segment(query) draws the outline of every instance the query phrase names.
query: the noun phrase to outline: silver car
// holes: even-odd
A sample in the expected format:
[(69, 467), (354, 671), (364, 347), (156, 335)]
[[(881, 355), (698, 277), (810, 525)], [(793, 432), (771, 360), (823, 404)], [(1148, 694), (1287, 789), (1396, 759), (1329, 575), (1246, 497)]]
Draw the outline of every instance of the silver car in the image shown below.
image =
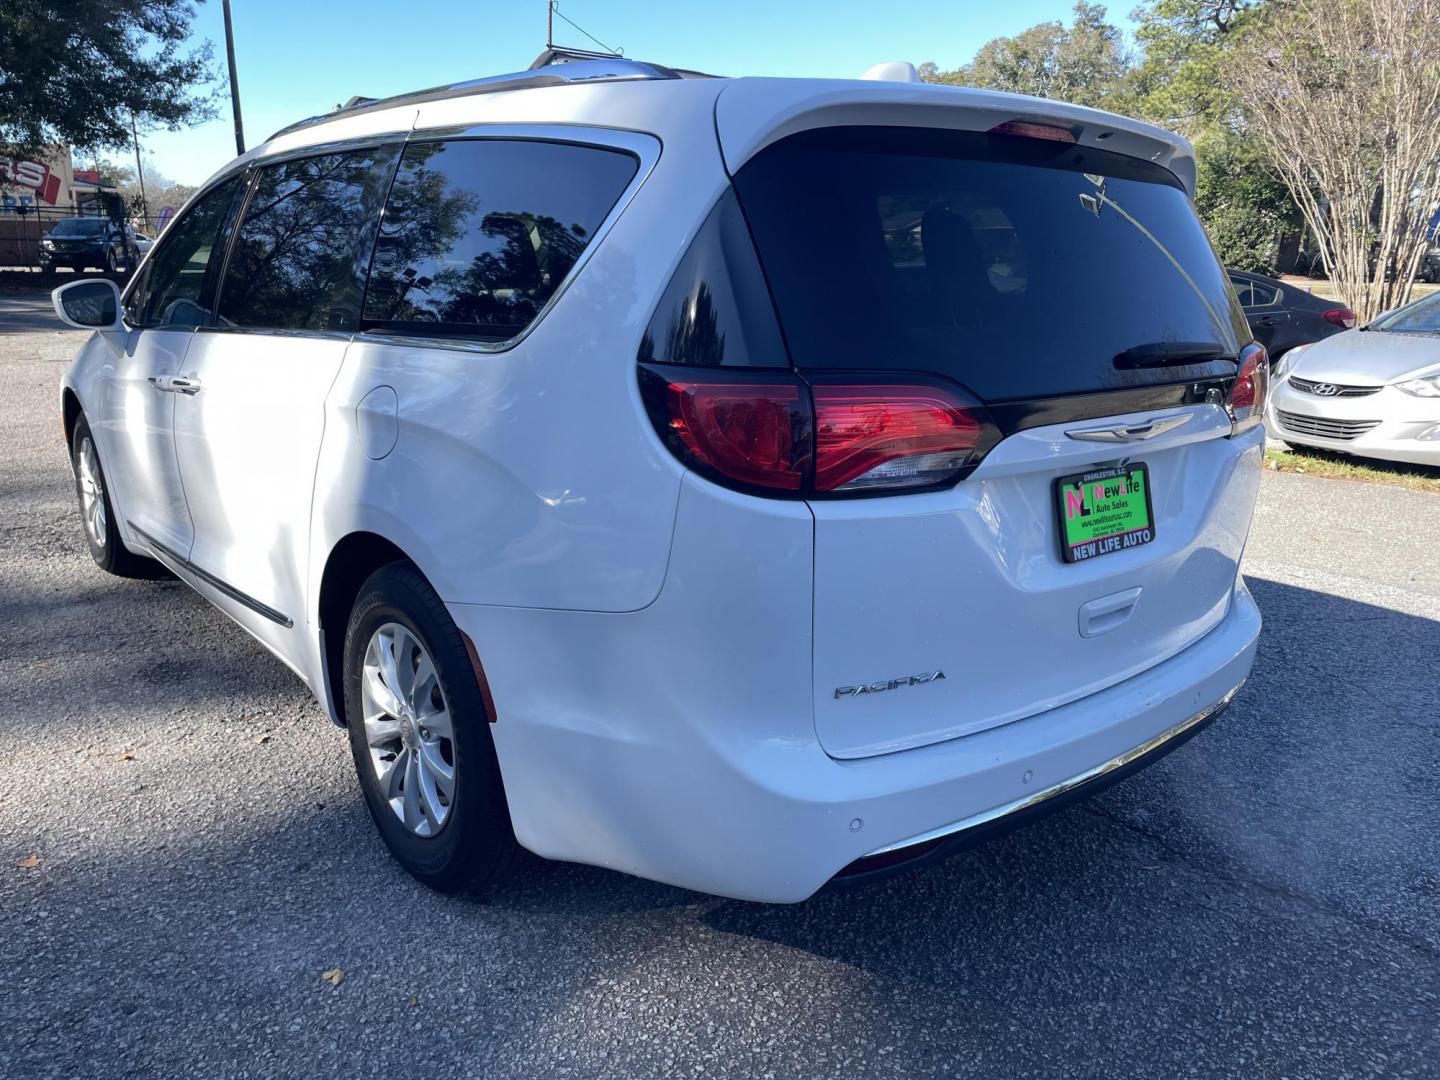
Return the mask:
[(1328, 449), (1376, 459), (1440, 466), (1440, 297), (1437, 293), (1385, 314), (1367, 324), (1313, 344), (1295, 347), (1281, 357), (1272, 373), (1274, 385), (1265, 411), (1269, 434), (1290, 444)]

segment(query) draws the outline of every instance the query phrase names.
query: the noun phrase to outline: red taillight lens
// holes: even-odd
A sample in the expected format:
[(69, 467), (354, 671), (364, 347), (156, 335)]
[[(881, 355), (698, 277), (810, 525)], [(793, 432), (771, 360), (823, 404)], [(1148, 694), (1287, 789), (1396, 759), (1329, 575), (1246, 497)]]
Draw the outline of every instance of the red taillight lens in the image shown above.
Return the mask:
[(803, 384), (784, 376), (760, 378), (728, 375), (721, 372), (696, 373), (701, 377), (667, 377), (642, 368), (653, 423), (682, 459), (720, 480), (743, 486), (800, 493), (809, 468), (810, 406)]
[(1327, 310), (1322, 313), (1322, 318), (1346, 329), (1352, 328), (1356, 325), (1357, 317), (1353, 311), (1345, 307), (1338, 307)]
[(925, 487), (943, 481), (965, 467), (984, 436), (985, 425), (977, 405), (947, 391), (923, 385), (817, 385), (813, 387), (816, 439), (814, 489), (818, 492), (839, 492), (881, 488)]
[(1239, 369), (1227, 403), (1232, 419), (1232, 435), (1249, 430), (1263, 421), (1263, 412), (1269, 384), (1269, 370), (1268, 357), (1264, 348), (1256, 342), (1243, 347), (1238, 357)]
[(955, 482), (971, 471), (1000, 435), (983, 406), (956, 387), (914, 379), (898, 384), (817, 375), (808, 383), (795, 374), (641, 364), (641, 392), (657, 431), (681, 461), (721, 484), (764, 494), (806, 497), (882, 493), (924, 489)]

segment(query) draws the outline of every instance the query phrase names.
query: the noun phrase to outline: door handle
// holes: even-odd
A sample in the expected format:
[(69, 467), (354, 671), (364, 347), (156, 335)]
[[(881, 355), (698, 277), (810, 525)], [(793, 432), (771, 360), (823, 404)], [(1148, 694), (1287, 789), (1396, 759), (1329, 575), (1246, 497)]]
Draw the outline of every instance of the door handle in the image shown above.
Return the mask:
[(180, 393), (193, 396), (201, 390), (201, 382), (196, 378), (183, 376), (164, 375), (149, 377), (149, 382), (158, 390), (163, 392)]
[(1118, 628), (1132, 615), (1142, 591), (1142, 587), (1136, 587), (1091, 601), (1081, 606), (1078, 612), (1078, 625), (1080, 636), (1087, 638), (1097, 637)]

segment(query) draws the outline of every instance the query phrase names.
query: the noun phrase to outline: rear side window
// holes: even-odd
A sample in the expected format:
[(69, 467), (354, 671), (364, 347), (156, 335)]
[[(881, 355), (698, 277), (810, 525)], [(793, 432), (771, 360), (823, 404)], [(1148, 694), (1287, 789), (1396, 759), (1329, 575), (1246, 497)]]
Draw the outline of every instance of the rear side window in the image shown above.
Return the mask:
[(800, 133), (769, 147), (742, 168), (734, 180), (764, 268), (793, 363), (801, 369), (926, 371), (956, 380), (989, 401), (1021, 400), (1235, 374), (1234, 357), (1250, 336), (1226, 278), (1180, 184), (1167, 170), (1126, 156), (1043, 140), (927, 129), (848, 127)]
[(499, 140), (460, 140), (407, 145), (386, 207), (371, 266), (363, 323), (365, 329), (471, 337), (498, 343), (522, 332), (553, 296), (635, 174), (639, 164), (630, 154), (593, 147), (537, 141)]
[(164, 234), (146, 263), (142, 278), (127, 297), (126, 314), (130, 324), (141, 327), (194, 327), (209, 322), (209, 298), (213, 293), (213, 279), (219, 268), (222, 230), (230, 216), (239, 183), (237, 178), (226, 181), (202, 195)]
[(364, 279), (386, 191), (394, 169), (398, 146), (333, 154), (283, 162), (261, 168), (235, 236), (220, 297), (219, 314), (222, 325), (246, 328), (353, 331), (358, 327)]
[(708, 366), (784, 367), (790, 366), (750, 236), (732, 189), (728, 189), (697, 234), (672, 277), (643, 338), (638, 355), (639, 361)]

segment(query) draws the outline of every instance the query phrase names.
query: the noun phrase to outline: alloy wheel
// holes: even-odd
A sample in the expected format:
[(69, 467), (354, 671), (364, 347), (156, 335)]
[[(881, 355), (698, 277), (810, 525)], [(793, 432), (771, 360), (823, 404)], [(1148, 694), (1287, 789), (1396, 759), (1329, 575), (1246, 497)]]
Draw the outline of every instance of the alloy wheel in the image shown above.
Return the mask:
[(95, 545), (102, 549), (106, 546), (108, 524), (102, 476), (95, 447), (91, 438), (87, 434), (82, 440), (77, 457), (77, 467), (81, 495), (82, 517), (90, 538)]
[(425, 647), (413, 632), (396, 622), (386, 622), (374, 631), (365, 651), (361, 681), (364, 733), (370, 761), (383, 798), (407, 829), (421, 837), (435, 836), (450, 817), (456, 789), (456, 758), (452, 720), (434, 664)]

